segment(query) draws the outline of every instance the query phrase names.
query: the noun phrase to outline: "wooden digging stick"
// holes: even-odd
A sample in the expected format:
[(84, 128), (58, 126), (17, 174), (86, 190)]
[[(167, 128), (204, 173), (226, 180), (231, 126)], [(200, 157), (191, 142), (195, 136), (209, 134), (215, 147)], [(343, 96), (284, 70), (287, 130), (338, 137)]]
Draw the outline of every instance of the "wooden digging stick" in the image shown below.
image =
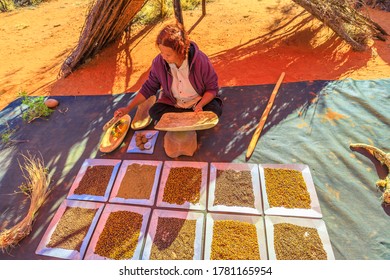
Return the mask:
[(246, 160), (247, 162), (250, 158), (255, 148), (261, 133), (264, 126), (269, 113), (272, 107), (275, 98), (279, 88), (284, 78), (285, 74), (286, 73), (282, 72), (277, 83), (274, 88), (267, 105), (263, 113), (254, 133), (250, 142), (246, 155)]

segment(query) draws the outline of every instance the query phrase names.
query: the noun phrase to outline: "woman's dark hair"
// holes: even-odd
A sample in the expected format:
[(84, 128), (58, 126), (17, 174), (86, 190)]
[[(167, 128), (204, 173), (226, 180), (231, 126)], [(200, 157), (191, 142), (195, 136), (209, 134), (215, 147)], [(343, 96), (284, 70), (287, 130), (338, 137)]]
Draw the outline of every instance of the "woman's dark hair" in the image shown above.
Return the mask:
[(186, 57), (189, 48), (190, 42), (184, 28), (184, 26), (179, 23), (171, 24), (167, 25), (162, 29), (157, 37), (156, 42), (157, 47), (160, 44), (166, 47), (172, 48), (175, 52), (184, 57)]

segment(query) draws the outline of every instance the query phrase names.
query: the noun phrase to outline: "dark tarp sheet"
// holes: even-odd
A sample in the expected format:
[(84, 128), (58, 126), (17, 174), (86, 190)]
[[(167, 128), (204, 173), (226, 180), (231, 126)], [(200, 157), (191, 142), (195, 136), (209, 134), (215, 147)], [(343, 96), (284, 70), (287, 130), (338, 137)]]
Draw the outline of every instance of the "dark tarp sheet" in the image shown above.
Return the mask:
[[(286, 83), (281, 86), (263, 132), (249, 163), (307, 164), (310, 168), (333, 249), (336, 259), (390, 259), (390, 207), (384, 207), (380, 200), (381, 192), (374, 186), (377, 179), (386, 177), (388, 170), (367, 153), (350, 149), (349, 143), (362, 143), (371, 144), (385, 151), (389, 151), (390, 135), (390, 79), (358, 81), (347, 79), (340, 81), (319, 81)], [(134, 131), (130, 130), (121, 146), (110, 154), (102, 154), (98, 149), (104, 123), (108, 121), (117, 107), (125, 105), (133, 95), (129, 94), (90, 96), (65, 96), (55, 97), (61, 103), (48, 120), (39, 119), (27, 124), (20, 116), (25, 108), (18, 99), (0, 112), (0, 134), (12, 131), (12, 139), (0, 147), (0, 229), (10, 228), (27, 214), (29, 199), (21, 193), (15, 193), (24, 181), (19, 163), (23, 163), (22, 154), (42, 155), (44, 162), (50, 173), (53, 190), (38, 215), (31, 234), (9, 252), (0, 253), (0, 259), (51, 259), (44, 256), (36, 255), (35, 251), (60, 203), (65, 199), (73, 181), (85, 159), (93, 158), (136, 159), (168, 161), (172, 160), (245, 163), (245, 153), (255, 128), (275, 85), (265, 85), (241, 86), (221, 88), (224, 104), (224, 111), (219, 123), (213, 128), (197, 132), (199, 148), (192, 157), (183, 156), (173, 159), (166, 156), (163, 147), (164, 132), (160, 132), (153, 154), (130, 154), (126, 151)], [(16, 144), (13, 140), (26, 140)], [(154, 129), (152, 124), (145, 129)]]

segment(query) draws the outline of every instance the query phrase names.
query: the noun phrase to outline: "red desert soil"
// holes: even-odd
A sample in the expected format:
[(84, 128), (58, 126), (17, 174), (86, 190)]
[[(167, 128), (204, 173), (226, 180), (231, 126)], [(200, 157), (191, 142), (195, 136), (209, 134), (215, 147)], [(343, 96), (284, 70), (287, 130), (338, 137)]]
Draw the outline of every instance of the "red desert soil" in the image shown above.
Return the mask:
[[(223, 0), (214, 0), (206, 5), (207, 14), (203, 19), (201, 9), (183, 12), (184, 22), (190, 36), (211, 59), (219, 76), (220, 87), (228, 86), (276, 83), (281, 72), (286, 72), (284, 82), (316, 80), (337, 80), (346, 78), (361, 79), (377, 79), (390, 77), (390, 38), (385, 42), (375, 40), (366, 52), (355, 52), (331, 31), (316, 20), (312, 20), (302, 8), (289, 0), (241, 0), (237, 1)], [(57, 77), (62, 63), (77, 43), (87, 14), (89, 0), (53, 0), (32, 8), (25, 8), (7, 13), (0, 13), (0, 111), (17, 98), (20, 90), (32, 95), (56, 96), (63, 95), (116, 94), (128, 91), (133, 92), (138, 89), (147, 76), (151, 61), (158, 52), (154, 45), (155, 36), (166, 21), (148, 28), (130, 31), (130, 36), (125, 36), (108, 47), (65, 79)], [(370, 16), (390, 34), (390, 13), (381, 10), (365, 9)]]

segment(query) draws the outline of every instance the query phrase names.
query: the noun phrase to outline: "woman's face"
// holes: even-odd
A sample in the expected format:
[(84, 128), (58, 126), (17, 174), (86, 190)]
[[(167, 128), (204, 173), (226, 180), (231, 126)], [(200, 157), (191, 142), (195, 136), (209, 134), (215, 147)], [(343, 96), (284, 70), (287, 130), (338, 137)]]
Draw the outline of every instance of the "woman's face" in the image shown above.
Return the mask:
[(181, 65), (183, 58), (176, 52), (171, 48), (169, 47), (164, 46), (161, 44), (159, 44), (158, 47), (163, 58), (167, 63), (171, 64), (175, 63), (177, 65)]

